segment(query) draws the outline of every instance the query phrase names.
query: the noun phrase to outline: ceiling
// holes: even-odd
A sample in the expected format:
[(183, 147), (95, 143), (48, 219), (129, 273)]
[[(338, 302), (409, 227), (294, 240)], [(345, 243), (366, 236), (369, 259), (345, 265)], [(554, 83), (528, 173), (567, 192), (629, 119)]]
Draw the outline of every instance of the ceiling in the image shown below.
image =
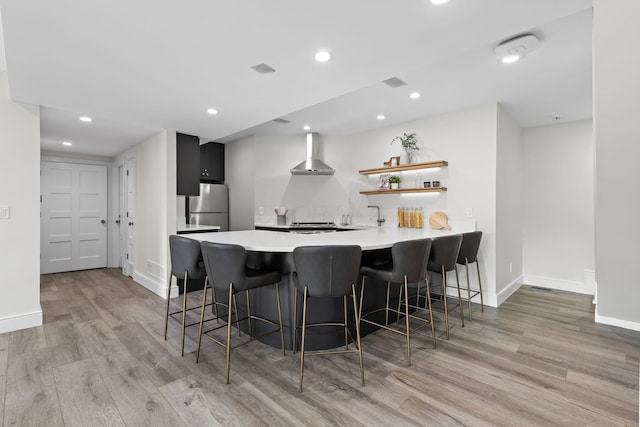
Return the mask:
[[(0, 0), (5, 51), (0, 48), (0, 69), (5, 54), (12, 100), (40, 105), (42, 149), (63, 151), (62, 140), (72, 141), (71, 152), (112, 157), (162, 129), (173, 129), (209, 140), (228, 141), (254, 133), (285, 134), (303, 133), (303, 124), (322, 134), (349, 134), (491, 102), (500, 102), (521, 126), (528, 127), (591, 117), (591, 56), (592, 0), (453, 0), (437, 7), (426, 0), (325, 0), (319, 3), (296, 0), (195, 0), (187, 3), (164, 0), (137, 0), (133, 2), (86, 2), (70, 0)], [(499, 63), (492, 52), (500, 42), (528, 32), (540, 38), (541, 46), (519, 62), (508, 66)], [(315, 51), (327, 48), (333, 55), (331, 62), (319, 63), (313, 59)], [(393, 76), (408, 84), (395, 90), (380, 82)], [(277, 71), (261, 75), (249, 68), (264, 62)], [(91, 124), (78, 121), (80, 114), (93, 117)], [(409, 100), (409, 92), (421, 92), (419, 100)], [(219, 115), (207, 115), (206, 108), (219, 109)], [(287, 125), (271, 121), (277, 117), (290, 121)], [(385, 121), (375, 120), (378, 114), (385, 114)]]

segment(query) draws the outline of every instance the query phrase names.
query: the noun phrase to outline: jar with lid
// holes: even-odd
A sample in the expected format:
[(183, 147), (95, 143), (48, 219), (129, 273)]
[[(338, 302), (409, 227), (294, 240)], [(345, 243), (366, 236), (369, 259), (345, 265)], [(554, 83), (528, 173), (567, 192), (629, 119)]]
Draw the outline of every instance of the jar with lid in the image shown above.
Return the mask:
[(398, 210), (398, 226), (399, 228), (403, 228), (406, 226), (405, 223), (405, 208), (403, 207), (399, 207)]

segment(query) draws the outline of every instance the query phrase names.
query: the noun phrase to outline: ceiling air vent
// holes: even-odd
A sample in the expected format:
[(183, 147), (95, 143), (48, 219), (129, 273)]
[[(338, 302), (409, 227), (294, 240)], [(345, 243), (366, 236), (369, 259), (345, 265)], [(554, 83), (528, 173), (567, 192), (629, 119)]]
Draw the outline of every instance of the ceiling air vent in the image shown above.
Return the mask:
[(275, 72), (275, 69), (270, 66), (266, 64), (262, 63), (251, 67), (252, 69), (261, 74), (266, 74)]
[(395, 88), (407, 85), (407, 83), (403, 81), (396, 77), (393, 77), (382, 81), (386, 84), (391, 88)]
[(271, 120), (273, 121), (282, 124), (288, 124), (292, 122), (290, 121), (282, 118), (279, 118)]

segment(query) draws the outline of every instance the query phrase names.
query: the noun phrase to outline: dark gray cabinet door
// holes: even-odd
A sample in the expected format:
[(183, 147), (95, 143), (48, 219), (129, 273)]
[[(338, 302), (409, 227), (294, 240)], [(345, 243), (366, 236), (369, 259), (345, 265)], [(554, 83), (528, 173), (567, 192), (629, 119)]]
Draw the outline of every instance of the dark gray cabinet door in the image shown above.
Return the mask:
[(224, 144), (214, 142), (210, 142), (200, 146), (200, 181), (208, 183), (223, 183), (225, 179), (225, 166), (224, 162), (225, 152), (225, 148)]
[(176, 133), (177, 182), (177, 195), (199, 196), (199, 187), (200, 153), (199, 137), (185, 134)]

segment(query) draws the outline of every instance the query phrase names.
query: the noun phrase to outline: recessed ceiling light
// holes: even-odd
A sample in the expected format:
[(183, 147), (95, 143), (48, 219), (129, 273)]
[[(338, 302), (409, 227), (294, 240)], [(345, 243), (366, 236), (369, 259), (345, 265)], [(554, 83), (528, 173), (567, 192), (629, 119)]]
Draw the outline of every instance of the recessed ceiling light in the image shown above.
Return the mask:
[(86, 116), (82, 116), (78, 118), (80, 119), (78, 120), (81, 120), (83, 122), (88, 122), (86, 123), (92, 122), (92, 119), (90, 117)]
[(448, 2), (450, 0), (431, 0), (431, 3), (435, 5), (440, 5)]
[(315, 60), (319, 62), (326, 62), (330, 60), (331, 58), (331, 53), (330, 53), (327, 51), (320, 51), (315, 54)]
[(519, 36), (502, 43), (495, 48), (495, 54), (500, 61), (505, 64), (510, 64), (518, 61), (523, 58), (531, 52), (538, 48), (540, 43), (537, 37), (531, 34), (526, 34), (528, 35)]
[(219, 113), (218, 110), (212, 108), (208, 108), (210, 109), (207, 109), (207, 113), (211, 115), (217, 115)]
[(308, 125), (306, 125), (302, 128), (305, 130), (309, 130), (312, 128)]
[(378, 115), (377, 118), (377, 120), (385, 120), (385, 116), (383, 115)]
[(66, 146), (72, 146), (72, 143), (68, 141), (63, 141), (62, 144)]
[(416, 99), (420, 98), (420, 93), (416, 92), (414, 92), (410, 94), (410, 98), (412, 99)]
[(510, 64), (516, 62), (521, 59), (521, 56), (520, 55), (514, 54), (515, 55), (510, 55), (506, 56), (501, 59), (502, 63), (506, 64)]

